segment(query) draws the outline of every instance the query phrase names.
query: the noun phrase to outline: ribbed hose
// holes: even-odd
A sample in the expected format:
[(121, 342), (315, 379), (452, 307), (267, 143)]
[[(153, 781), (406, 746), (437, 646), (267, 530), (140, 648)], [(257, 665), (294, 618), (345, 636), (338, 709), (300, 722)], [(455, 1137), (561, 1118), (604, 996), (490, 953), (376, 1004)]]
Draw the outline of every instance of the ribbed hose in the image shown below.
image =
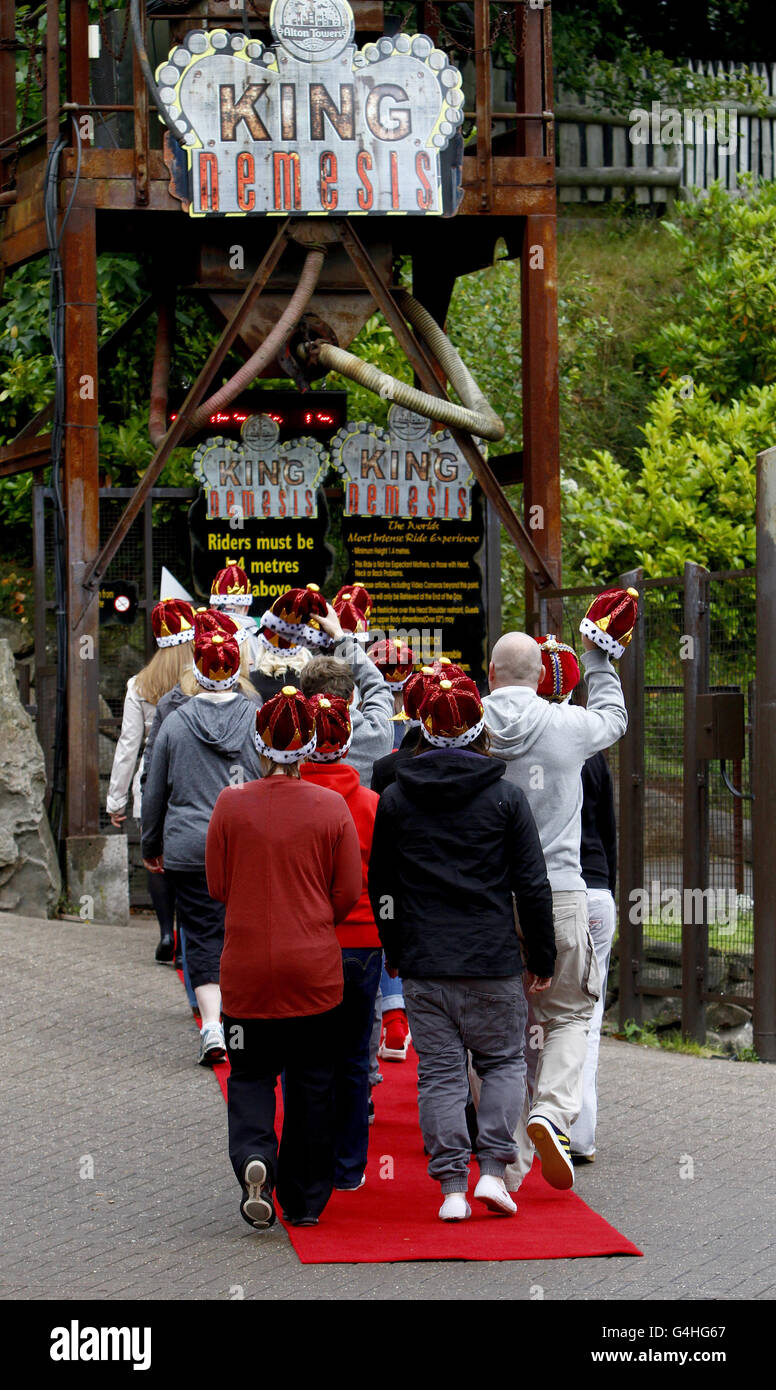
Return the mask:
[(378, 370), (347, 351), (319, 341), (315, 346), (317, 360), (329, 370), (335, 370), (378, 395), (428, 418), (456, 427), (491, 441), (501, 441), (505, 432), (504, 423), (494, 412), (449, 340), (426, 310), (406, 292), (400, 291), (396, 296), (409, 320), (427, 342), (454, 388), (466, 405), (461, 406), (418, 390)]
[(189, 428), (190, 434), (200, 429), (208, 422), (211, 415), (223, 409), (264, 370), (277, 354), (300, 320), (316, 288), (318, 279), (325, 260), (325, 251), (316, 247), (308, 252), (297, 286), (281, 316), (262, 343), (231, 379), (197, 409), (191, 417)]

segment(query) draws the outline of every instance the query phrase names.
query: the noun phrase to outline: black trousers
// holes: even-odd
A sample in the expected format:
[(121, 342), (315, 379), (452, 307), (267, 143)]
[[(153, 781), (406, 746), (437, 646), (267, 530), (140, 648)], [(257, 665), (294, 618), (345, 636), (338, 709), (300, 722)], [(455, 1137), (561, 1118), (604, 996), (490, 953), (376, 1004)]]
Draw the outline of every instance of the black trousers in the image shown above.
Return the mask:
[(220, 979), (220, 960), (224, 942), (225, 905), (210, 898), (207, 888), (207, 879), (204, 869), (200, 871), (165, 870), (165, 877), (169, 876), (174, 891), (179, 926), (185, 931), (188, 971), (193, 989), (208, 983), (218, 984)]
[[(231, 1071), (228, 1083), (229, 1156), (239, 1182), (246, 1159), (256, 1154), (267, 1163), (269, 1179), (284, 1212), (290, 1219), (321, 1214), (332, 1192), (334, 1173), (334, 1063), (335, 1009), (316, 1015), (275, 1019), (240, 1019), (225, 1015), (223, 1019)], [(278, 1076), (285, 1071), (284, 1121), (279, 1149), (275, 1132), (275, 1089)]]

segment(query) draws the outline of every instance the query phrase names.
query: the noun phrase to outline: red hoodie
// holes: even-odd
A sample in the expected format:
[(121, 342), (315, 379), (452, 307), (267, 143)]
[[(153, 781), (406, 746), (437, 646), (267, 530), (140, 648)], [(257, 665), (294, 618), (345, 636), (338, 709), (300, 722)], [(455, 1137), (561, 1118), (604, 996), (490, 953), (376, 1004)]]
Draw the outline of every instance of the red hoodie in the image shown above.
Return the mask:
[(379, 799), (377, 794), (362, 786), (357, 771), (346, 763), (324, 763), (306, 762), (301, 765), (301, 775), (304, 780), (340, 793), (344, 797), (356, 828), (362, 857), (362, 892), (359, 901), (349, 914), (335, 929), (341, 947), (380, 947), (380, 941), (369, 900), (367, 888), (368, 865), (371, 849), (376, 810)]

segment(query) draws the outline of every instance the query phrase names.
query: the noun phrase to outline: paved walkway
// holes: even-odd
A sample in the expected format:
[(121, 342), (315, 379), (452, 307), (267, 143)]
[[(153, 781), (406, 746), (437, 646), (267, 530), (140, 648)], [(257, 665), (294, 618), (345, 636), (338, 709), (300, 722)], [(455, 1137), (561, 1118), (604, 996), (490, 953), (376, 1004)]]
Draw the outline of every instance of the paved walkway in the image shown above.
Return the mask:
[(197, 1035), (183, 991), (174, 972), (153, 963), (156, 927), (146, 921), (124, 929), (0, 916), (5, 1068), (0, 1198), (6, 1216), (0, 1294), (3, 1298), (271, 1299), (630, 1299), (771, 1299), (776, 1297), (776, 1254), (772, 1248), (776, 1199), (773, 1129), (776, 1067), (690, 1058), (605, 1040), (602, 1047), (599, 1161), (578, 1173), (577, 1192), (645, 1251), (645, 1256), (541, 1262), (302, 1266), (280, 1226), (262, 1236), (251, 1232), (238, 1215), (238, 1192), (226, 1152), (226, 1109), (214, 1076), (195, 1065)]

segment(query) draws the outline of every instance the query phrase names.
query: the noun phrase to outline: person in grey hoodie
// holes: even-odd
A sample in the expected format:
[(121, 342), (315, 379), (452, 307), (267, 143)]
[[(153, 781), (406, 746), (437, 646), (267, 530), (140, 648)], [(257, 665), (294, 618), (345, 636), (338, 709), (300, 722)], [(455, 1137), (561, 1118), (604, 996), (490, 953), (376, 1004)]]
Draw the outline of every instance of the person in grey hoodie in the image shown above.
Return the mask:
[(506, 777), (524, 790), (535, 819), (551, 885), (557, 957), (551, 988), (529, 1000), (528, 1044), (538, 1049), (534, 1092), (515, 1135), (519, 1156), (506, 1172), (506, 1188), (515, 1192), (532, 1165), (534, 1144), (539, 1153), (544, 1176), (554, 1188), (572, 1188), (574, 1173), (568, 1134), (581, 1109), (584, 1065), (590, 1020), (601, 991), (600, 974), (588, 927), (587, 896), (580, 863), (582, 789), (581, 772), (585, 759), (617, 742), (627, 729), (627, 715), (619, 679), (608, 655), (584, 636), (582, 663), (588, 687), (587, 708), (549, 703), (536, 693), (542, 669), (540, 646), (532, 636), (515, 632), (506, 634), (495, 644), (488, 673), (490, 693), (483, 702), (494, 755), (507, 762)]
[(254, 741), (256, 702), (236, 689), (240, 676), (240, 651), (233, 636), (214, 634), (197, 615), (195, 622), (193, 689), (189, 690), (186, 676), (181, 681), (183, 693), (194, 695), (169, 715), (159, 729), (146, 781), (142, 807), (142, 852), (147, 869), (171, 875), (175, 886), (179, 920), (185, 934), (188, 969), (202, 1019), (199, 1062), (206, 1066), (225, 1059), (227, 1049), (221, 1024), (220, 959), (224, 938), (224, 906), (210, 898), (207, 888), (205, 852), (208, 827), (216, 798), (225, 787), (239, 785), (262, 775)]

